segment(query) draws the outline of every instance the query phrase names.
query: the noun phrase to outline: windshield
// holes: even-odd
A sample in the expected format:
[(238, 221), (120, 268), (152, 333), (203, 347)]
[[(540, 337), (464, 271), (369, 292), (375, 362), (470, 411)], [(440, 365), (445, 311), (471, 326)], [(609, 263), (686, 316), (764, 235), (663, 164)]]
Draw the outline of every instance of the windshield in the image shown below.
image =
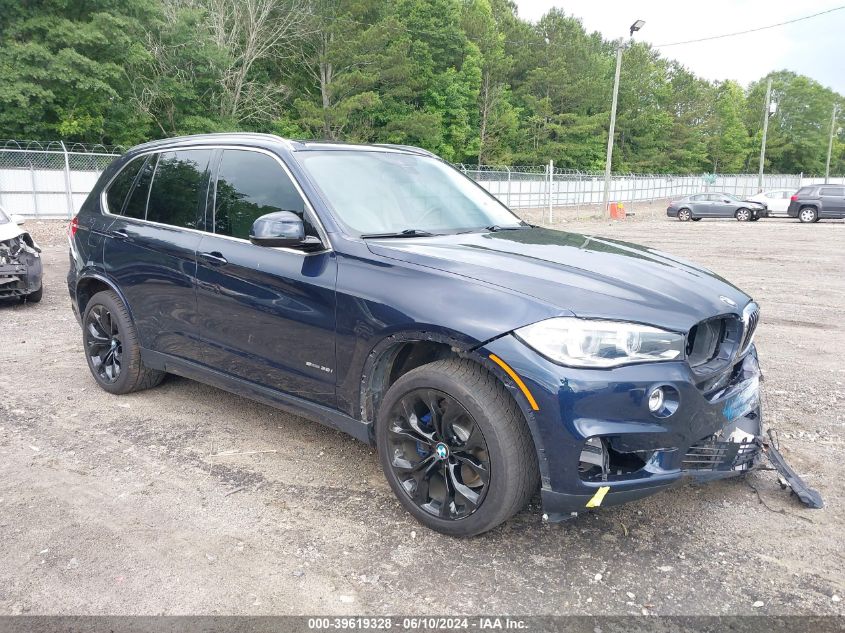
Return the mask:
[(393, 152), (332, 150), (328, 151), (305, 151), (297, 154), (297, 159), (325, 196), (339, 221), (352, 233), (360, 236), (397, 233), (416, 234), (457, 232), (488, 227), (511, 228), (526, 226), (503, 205), (479, 186), (440, 160), (431, 157)]

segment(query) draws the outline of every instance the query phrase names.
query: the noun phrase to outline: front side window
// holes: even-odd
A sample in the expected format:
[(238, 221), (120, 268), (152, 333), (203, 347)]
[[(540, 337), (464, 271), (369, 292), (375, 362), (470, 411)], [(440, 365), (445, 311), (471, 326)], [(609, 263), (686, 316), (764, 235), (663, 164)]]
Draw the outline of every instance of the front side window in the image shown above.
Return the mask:
[(203, 222), (208, 182), (209, 164), (214, 150), (198, 149), (161, 152), (156, 168), (147, 206), (146, 220), (183, 228), (199, 229)]
[(322, 192), (340, 222), (355, 235), (390, 233), (412, 230), (440, 233), (479, 229), (495, 225), (504, 228), (524, 226), (521, 220), (479, 186), (440, 160), (431, 157), (393, 152), (350, 150), (310, 150), (297, 153), (296, 158)]
[(291, 211), (303, 219), (306, 235), (319, 236), (305, 211), (305, 203), (292, 182), (278, 162), (269, 155), (247, 150), (223, 150), (216, 183), (214, 213), (214, 233), (248, 240), (254, 221), (261, 216), (280, 211)]
[(147, 158), (146, 156), (140, 156), (133, 159), (125, 166), (111, 183), (108, 188), (106, 194), (107, 212), (117, 215), (122, 213), (124, 203), (138, 173), (144, 164)]

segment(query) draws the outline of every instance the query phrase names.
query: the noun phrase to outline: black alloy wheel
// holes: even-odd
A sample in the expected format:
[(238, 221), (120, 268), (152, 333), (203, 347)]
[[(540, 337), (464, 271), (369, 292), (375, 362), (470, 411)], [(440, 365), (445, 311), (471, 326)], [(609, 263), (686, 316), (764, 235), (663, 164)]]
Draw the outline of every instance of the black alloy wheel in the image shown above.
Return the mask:
[(525, 416), (503, 383), (483, 366), (468, 359), (446, 358), (412, 369), (395, 380), (380, 402), (375, 426), (375, 437), (381, 465), (390, 486), (402, 506), (423, 525), (450, 536), (466, 537), (481, 534), (509, 519), (525, 506), (538, 487), (539, 473), (537, 453)]
[(95, 294), (83, 308), (83, 343), (87, 363), (94, 379), (101, 388), (113, 394), (123, 394), (153, 387), (159, 384), (165, 376), (165, 372), (146, 367), (141, 358), (141, 349), (136, 328), (124, 303), (114, 291), (106, 290)]
[(110, 311), (103, 305), (94, 305), (87, 315), (84, 330), (84, 342), (86, 351), (92, 371), (100, 381), (106, 384), (113, 384), (119, 379), (122, 367), (123, 349), (123, 344), (117, 322), (113, 317)]
[(416, 389), (406, 394), (394, 405), (389, 414), (387, 431), (391, 467), (403, 490), (418, 507), (435, 517), (448, 520), (460, 520), (472, 514), (483, 502), (490, 480), (490, 455), (482, 430), (465, 408), (452, 396), (434, 389)]

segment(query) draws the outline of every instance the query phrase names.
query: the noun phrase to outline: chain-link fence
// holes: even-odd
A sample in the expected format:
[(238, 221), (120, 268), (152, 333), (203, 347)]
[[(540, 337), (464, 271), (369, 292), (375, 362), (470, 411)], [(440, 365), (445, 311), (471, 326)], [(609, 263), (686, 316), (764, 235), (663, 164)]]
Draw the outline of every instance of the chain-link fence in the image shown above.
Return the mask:
[[(577, 210), (592, 211), (601, 210), (604, 198), (604, 173), (554, 168), (550, 165), (542, 166), (506, 166), (500, 167), (465, 165), (456, 166), (513, 209), (554, 209), (560, 207)], [(662, 201), (695, 193), (708, 191), (730, 193), (742, 198), (759, 193), (758, 174), (709, 174), (687, 175), (643, 174), (612, 174), (609, 190), (609, 201), (628, 203)], [(765, 174), (762, 189), (798, 189), (802, 184), (804, 175)], [(841, 176), (838, 181), (845, 181)]]
[(98, 145), (68, 144), (61, 142), (47, 142), (0, 140), (0, 205), (10, 214), (17, 214), (33, 218), (69, 218), (77, 212), (102, 171), (115, 157), (119, 156), (123, 148)]
[[(28, 141), (0, 140), (0, 204), (8, 213), (37, 218), (68, 218), (76, 213), (104, 168), (124, 150), (120, 147)], [(604, 173), (555, 168), (551, 165), (539, 166), (483, 166), (457, 164), (458, 168), (511, 208), (526, 214), (546, 212), (551, 216), (558, 209), (585, 215), (601, 214), (604, 194)], [(636, 206), (705, 191), (730, 193), (742, 198), (758, 192), (758, 174), (709, 174), (687, 175), (643, 174), (613, 174), (610, 184), (610, 200)], [(824, 178), (806, 178), (800, 175), (765, 174), (763, 189), (797, 189), (801, 186), (824, 182)], [(832, 184), (845, 184), (844, 176), (829, 179)]]

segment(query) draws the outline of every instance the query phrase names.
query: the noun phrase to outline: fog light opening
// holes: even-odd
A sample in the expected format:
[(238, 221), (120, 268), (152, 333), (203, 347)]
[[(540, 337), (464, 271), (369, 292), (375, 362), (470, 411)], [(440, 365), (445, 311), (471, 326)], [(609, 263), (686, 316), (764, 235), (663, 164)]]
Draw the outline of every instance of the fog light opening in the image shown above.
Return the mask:
[(649, 410), (655, 417), (662, 418), (667, 418), (673, 415), (679, 407), (680, 403), (680, 394), (677, 389), (669, 385), (661, 385), (655, 387), (649, 392), (646, 404)]
[(656, 413), (660, 411), (663, 407), (665, 398), (663, 389), (660, 386), (652, 391), (649, 397), (648, 401), (648, 405), (649, 409), (652, 413)]

